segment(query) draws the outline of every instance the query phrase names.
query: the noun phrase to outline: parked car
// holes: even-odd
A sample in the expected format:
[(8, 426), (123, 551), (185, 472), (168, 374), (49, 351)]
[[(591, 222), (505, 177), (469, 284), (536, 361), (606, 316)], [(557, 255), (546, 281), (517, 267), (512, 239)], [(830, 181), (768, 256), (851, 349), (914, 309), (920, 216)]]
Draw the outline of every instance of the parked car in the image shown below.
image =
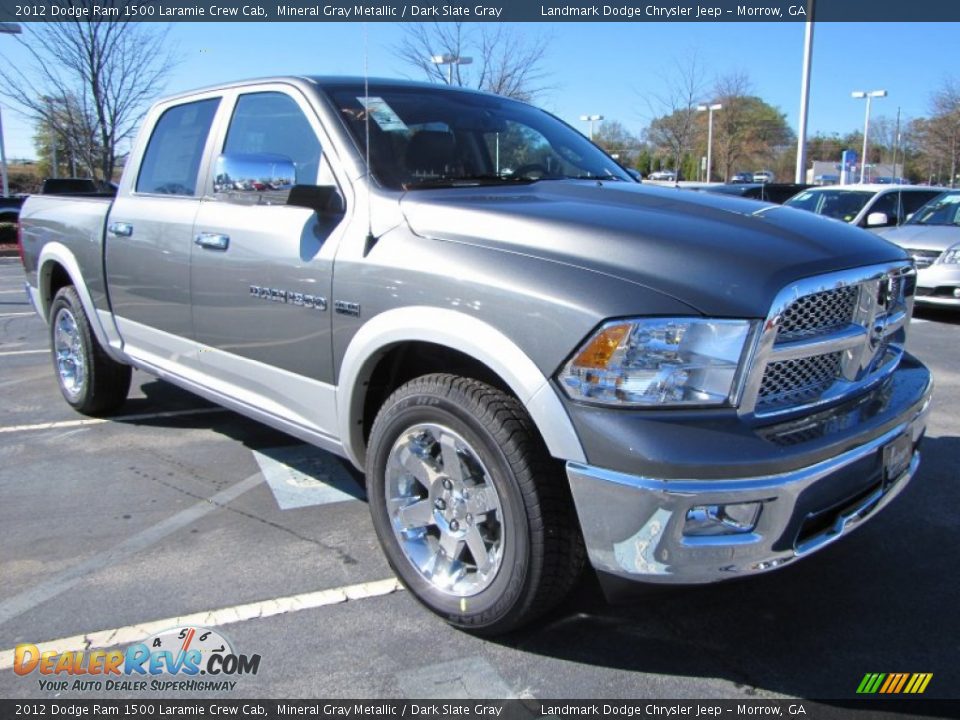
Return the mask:
[[(588, 560), (604, 580), (697, 584), (753, 575), (794, 563), (835, 542), (894, 501), (916, 474), (932, 389), (931, 374), (905, 347), (916, 272), (906, 252), (866, 232), (773, 205), (632, 182), (623, 168), (578, 132), (544, 111), (503, 97), (432, 84), (328, 77), (290, 77), (234, 83), (181, 94), (155, 103), (143, 120), (115, 197), (33, 195), (20, 213), (26, 293), (49, 329), (52, 368), (65, 402), (81, 413), (107, 415), (125, 403), (134, 366), (346, 459), (364, 473), (373, 528), (393, 571), (420, 603), (457, 627), (484, 634), (504, 633), (549, 611), (572, 589)], [(226, 183), (293, 177), (285, 191)], [(344, 543), (368, 544), (366, 525), (356, 524)], [(867, 543), (857, 561), (884, 565)], [(896, 523), (874, 536), (900, 539)], [(305, 550), (302, 573), (316, 564)]]
[(923, 206), (901, 227), (881, 232), (882, 237), (900, 246), (912, 256), (918, 269), (915, 302), (921, 304), (960, 308), (960, 190), (941, 194)]
[(759, 183), (763, 183), (774, 182), (775, 176), (773, 172), (768, 170), (755, 171), (752, 178), (753, 182)]
[(17, 223), (21, 207), (25, 201), (25, 196), (13, 196), (9, 197), (0, 197), (0, 223)]
[(754, 183), (754, 174), (750, 172), (738, 172), (733, 175), (730, 180), (730, 183)]
[(814, 181), (813, 184), (818, 186), (831, 185), (837, 185), (840, 181), (840, 176), (837, 174), (822, 174), (814, 177)]
[(790, 183), (751, 183), (738, 184), (707, 184), (694, 188), (703, 191), (721, 194), (736, 195), (742, 197), (780, 204), (801, 191), (810, 187), (811, 185)]
[(655, 171), (649, 174), (647, 179), (655, 181), (668, 181), (673, 182), (677, 180), (677, 175), (675, 171), (671, 170), (658, 170), (660, 171)]
[(784, 202), (785, 206), (806, 210), (864, 228), (873, 229), (898, 226), (923, 205), (941, 193), (942, 189), (920, 186), (865, 184), (856, 185), (813, 187), (802, 191)]

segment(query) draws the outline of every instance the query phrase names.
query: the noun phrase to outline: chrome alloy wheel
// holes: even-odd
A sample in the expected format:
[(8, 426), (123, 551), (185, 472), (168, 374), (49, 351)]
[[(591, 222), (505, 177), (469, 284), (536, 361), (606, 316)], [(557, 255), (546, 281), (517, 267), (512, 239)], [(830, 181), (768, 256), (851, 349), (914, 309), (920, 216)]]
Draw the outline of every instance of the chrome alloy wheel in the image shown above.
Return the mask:
[(464, 597), (478, 594), (492, 583), (501, 564), (504, 538), (503, 516), (499, 496), (488, 471), (473, 448), (457, 433), (445, 426), (430, 423), (412, 426), (397, 438), (387, 458), (384, 489), (388, 516), (403, 553), (420, 575), (438, 589), (453, 596)]
[(85, 357), (81, 332), (73, 313), (68, 308), (61, 308), (57, 313), (54, 320), (54, 350), (60, 382), (65, 391), (71, 395), (80, 395), (86, 378), (86, 372)]

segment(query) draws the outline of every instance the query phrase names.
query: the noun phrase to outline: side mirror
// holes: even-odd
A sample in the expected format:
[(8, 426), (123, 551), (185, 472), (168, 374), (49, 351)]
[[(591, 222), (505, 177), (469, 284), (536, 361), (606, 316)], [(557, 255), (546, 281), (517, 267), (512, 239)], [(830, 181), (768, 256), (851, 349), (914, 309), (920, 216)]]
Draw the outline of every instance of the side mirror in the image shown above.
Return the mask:
[(221, 154), (216, 160), (214, 176), (214, 193), (219, 199), (240, 204), (287, 204), (291, 189), (295, 184), (296, 171), (293, 161), (285, 155), (265, 154)]
[(872, 227), (887, 226), (889, 223), (889, 219), (886, 213), (878, 212), (868, 214), (866, 222), (867, 227)]

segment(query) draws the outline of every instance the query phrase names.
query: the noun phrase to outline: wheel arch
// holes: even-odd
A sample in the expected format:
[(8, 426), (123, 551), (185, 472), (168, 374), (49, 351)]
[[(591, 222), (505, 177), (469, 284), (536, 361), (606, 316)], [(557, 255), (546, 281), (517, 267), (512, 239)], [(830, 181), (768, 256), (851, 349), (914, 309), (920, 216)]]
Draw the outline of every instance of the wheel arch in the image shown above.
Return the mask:
[(57, 292), (64, 286), (71, 285), (75, 288), (96, 339), (101, 346), (114, 360), (122, 361), (113, 350), (109, 336), (87, 287), (78, 263), (73, 253), (64, 244), (57, 242), (49, 242), (42, 248), (37, 265), (37, 305), (44, 322), (48, 322), (50, 307)]
[[(340, 366), (336, 397), (339, 432), (346, 455), (357, 468), (363, 468), (366, 449), (366, 433), (380, 404), (369, 402), (378, 392), (382, 402), (398, 382), (386, 383), (388, 392), (383, 392), (382, 372), (390, 372), (398, 356), (406, 352), (421, 352), (427, 348), (472, 370), (471, 376), (497, 385), (513, 394), (524, 405), (552, 456), (585, 463), (584, 452), (568, 415), (552, 385), (526, 353), (502, 332), (476, 317), (448, 309), (428, 307), (406, 307), (380, 313), (363, 325), (350, 341)], [(438, 371), (451, 372), (450, 368), (437, 368), (428, 363), (418, 375)], [(404, 382), (406, 373), (401, 371), (395, 380)]]

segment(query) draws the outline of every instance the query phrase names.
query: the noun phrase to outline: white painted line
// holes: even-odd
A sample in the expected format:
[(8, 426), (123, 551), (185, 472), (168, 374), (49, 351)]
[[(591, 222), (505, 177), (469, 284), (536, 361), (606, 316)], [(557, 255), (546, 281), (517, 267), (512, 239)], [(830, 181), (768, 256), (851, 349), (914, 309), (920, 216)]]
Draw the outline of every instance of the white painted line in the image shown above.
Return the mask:
[(50, 353), (49, 349), (38, 349), (36, 350), (24, 350), (12, 351), (0, 352), (0, 356), (15, 356), (19, 355), (42, 354)]
[(26, 291), (22, 287), (18, 289), (4, 290), (0, 290), (0, 294), (11, 294), (13, 293), (26, 294)]
[(33, 315), (37, 316), (37, 312), (29, 312), (5, 313), (0, 313), (0, 318), (9, 317), (21, 317), (26, 316)]
[[(59, 653), (108, 648), (136, 642), (164, 630), (177, 627), (195, 625), (215, 627), (252, 619), (263, 618), (362, 599), (387, 595), (404, 589), (394, 577), (383, 580), (300, 594), (169, 618), (58, 639), (36, 644), (40, 652), (53, 651)], [(0, 652), (0, 671), (13, 668), (14, 649)], [(483, 695), (490, 698), (496, 695)]]
[(236, 498), (261, 484), (263, 478), (261, 473), (257, 472), (209, 498), (205, 498), (191, 506), (149, 527), (107, 550), (100, 552), (81, 562), (0, 603), (0, 626), (43, 603), (65, 592), (101, 569), (115, 564), (141, 551), (189, 525), (213, 511), (226, 506)]
[(60, 421), (27, 425), (0, 427), (0, 434), (5, 433), (36, 431), (84, 426), (101, 424), (110, 422), (122, 424), (126, 421), (136, 421), (224, 412), (229, 412), (224, 408), (215, 407), (211, 408), (202, 408), (163, 412), (113, 416), (108, 418), (90, 418), (79, 420)]

